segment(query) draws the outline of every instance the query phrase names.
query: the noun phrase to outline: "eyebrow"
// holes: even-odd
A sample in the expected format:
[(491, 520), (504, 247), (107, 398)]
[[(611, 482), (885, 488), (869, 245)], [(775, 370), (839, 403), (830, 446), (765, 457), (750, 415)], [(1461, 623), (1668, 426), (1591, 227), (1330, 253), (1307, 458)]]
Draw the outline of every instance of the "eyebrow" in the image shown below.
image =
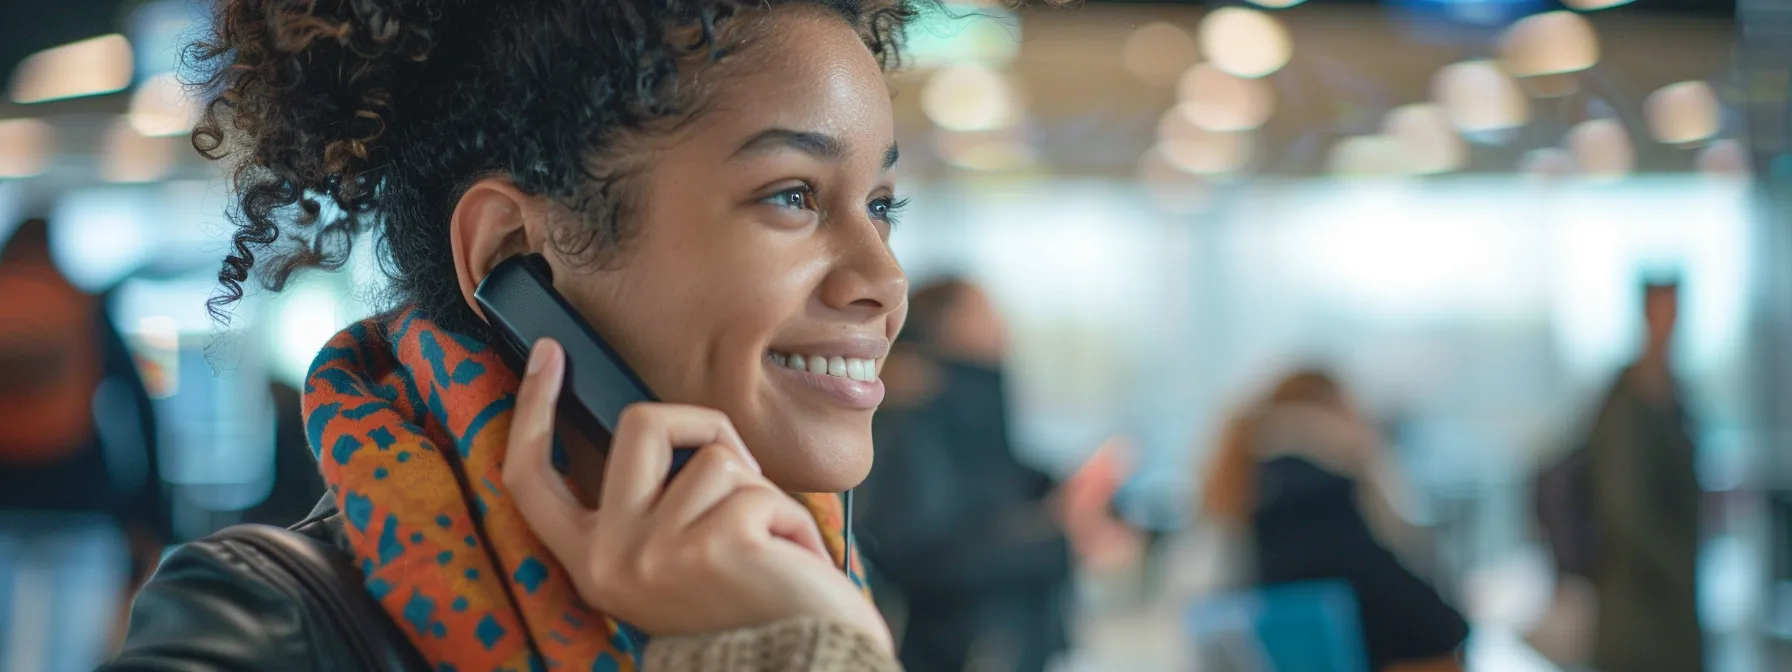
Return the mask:
[[(846, 145), (838, 138), (824, 133), (777, 128), (760, 132), (742, 144), (733, 154), (733, 158), (765, 153), (781, 149), (792, 149), (826, 161), (839, 161), (847, 155)], [(883, 153), (882, 169), (887, 171), (894, 166), (899, 157), (899, 150), (893, 142)]]

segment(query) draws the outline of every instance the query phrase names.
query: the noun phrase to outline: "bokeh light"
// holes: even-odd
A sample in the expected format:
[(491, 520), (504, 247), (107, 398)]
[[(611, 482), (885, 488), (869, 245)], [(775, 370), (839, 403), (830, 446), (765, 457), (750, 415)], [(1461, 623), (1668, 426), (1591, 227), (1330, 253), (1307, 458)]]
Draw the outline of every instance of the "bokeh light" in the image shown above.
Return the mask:
[(128, 119), (120, 118), (111, 125), (106, 134), (100, 164), (100, 175), (104, 181), (120, 183), (137, 183), (157, 181), (166, 176), (172, 168), (176, 153), (177, 140), (167, 137), (148, 137), (136, 131)]
[(1038, 152), (1019, 132), (1015, 126), (991, 131), (969, 132), (938, 131), (934, 136), (934, 149), (950, 165), (963, 169), (984, 172), (1003, 172), (1020, 170), (1032, 167), (1038, 160)]
[(1418, 174), (1432, 174), (1452, 171), (1461, 168), (1466, 162), (1468, 150), (1466, 144), (1455, 132), (1448, 118), (1439, 106), (1429, 103), (1402, 106), (1390, 111), (1383, 122), (1382, 134), (1396, 140), (1404, 153), (1408, 171)]
[(1529, 100), (1513, 79), (1492, 61), (1476, 60), (1444, 66), (1434, 77), (1431, 89), (1432, 100), (1438, 104), (1455, 127), (1465, 133), (1480, 133), (1520, 127), (1529, 122), (1531, 114)]
[(1592, 24), (1581, 15), (1566, 11), (1553, 11), (1529, 16), (1513, 24), (1502, 37), (1500, 47), (1502, 65), (1511, 75), (1522, 76), (1547, 75), (1581, 71), (1594, 66), (1599, 59), (1599, 43)]
[(184, 90), (175, 73), (167, 72), (149, 77), (133, 94), (128, 117), (132, 128), (142, 135), (153, 137), (159, 137), (183, 135), (191, 131), (200, 114), (199, 103)]
[(1170, 86), (1175, 84), (1184, 71), (1198, 59), (1198, 49), (1193, 37), (1180, 26), (1162, 21), (1151, 23), (1136, 29), (1124, 43), (1122, 51), (1123, 62), (1128, 71), (1143, 81), (1158, 86)]
[(1732, 177), (1745, 177), (1752, 173), (1746, 148), (1736, 139), (1725, 138), (1714, 141), (1699, 151), (1695, 161), (1698, 170), (1709, 175)]
[(125, 89), (132, 80), (134, 61), (130, 42), (122, 35), (112, 34), (63, 45), (34, 54), (19, 64), (11, 76), (11, 99), (18, 103), (33, 103), (116, 92)]
[(1164, 113), (1159, 122), (1157, 151), (1175, 168), (1187, 173), (1199, 175), (1219, 175), (1236, 172), (1249, 163), (1253, 154), (1251, 138), (1248, 132), (1225, 132), (1211, 131), (1197, 126), (1179, 109), (1174, 108)]
[(1223, 7), (1210, 12), (1201, 22), (1198, 29), (1198, 42), (1202, 55), (1219, 70), (1241, 77), (1252, 78), (1267, 76), (1284, 67), (1292, 57), (1292, 39), (1280, 21), (1261, 11), (1238, 7)]
[(1635, 0), (1563, 0), (1563, 4), (1575, 10), (1590, 11), (1605, 9), (1627, 4)]
[(1189, 69), (1178, 84), (1180, 109), (1196, 126), (1213, 131), (1233, 131), (1254, 129), (1262, 125), (1272, 114), (1274, 106), (1274, 94), (1268, 85), (1260, 79), (1241, 78), (1224, 72), (1206, 63)]
[(1412, 164), (1408, 159), (1406, 150), (1401, 140), (1388, 135), (1365, 135), (1345, 138), (1333, 146), (1328, 158), (1328, 171), (1334, 175), (1342, 177), (1395, 177), (1412, 173)]
[(1630, 135), (1619, 121), (1609, 118), (1600, 118), (1582, 122), (1571, 128), (1566, 137), (1566, 143), (1581, 174), (1592, 179), (1602, 181), (1615, 180), (1629, 174), (1634, 167), (1635, 161), (1634, 147)]
[(1709, 85), (1702, 81), (1686, 81), (1667, 85), (1650, 94), (1644, 105), (1649, 132), (1659, 142), (1666, 144), (1687, 144), (1701, 142), (1715, 136), (1721, 128), (1721, 109), (1715, 93)]
[(964, 132), (993, 130), (1013, 126), (1022, 116), (1023, 106), (1018, 88), (1007, 74), (983, 65), (965, 64), (942, 69), (933, 74), (922, 91), (921, 102), (923, 110), (934, 123), (947, 130)]
[(19, 178), (37, 175), (47, 170), (55, 148), (55, 130), (49, 123), (36, 119), (20, 119), (0, 120), (0, 178)]

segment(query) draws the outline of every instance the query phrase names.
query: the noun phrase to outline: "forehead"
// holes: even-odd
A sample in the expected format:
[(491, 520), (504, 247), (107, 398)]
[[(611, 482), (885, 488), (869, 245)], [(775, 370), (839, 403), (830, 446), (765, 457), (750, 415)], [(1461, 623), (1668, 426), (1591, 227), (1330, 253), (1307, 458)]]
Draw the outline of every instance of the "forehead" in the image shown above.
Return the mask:
[(704, 70), (699, 79), (706, 92), (705, 121), (751, 133), (770, 126), (819, 132), (838, 137), (850, 145), (873, 144), (879, 152), (893, 139), (893, 122), (888, 88), (879, 64), (852, 27), (835, 13), (815, 6), (798, 4), (766, 9), (741, 17), (726, 58)]

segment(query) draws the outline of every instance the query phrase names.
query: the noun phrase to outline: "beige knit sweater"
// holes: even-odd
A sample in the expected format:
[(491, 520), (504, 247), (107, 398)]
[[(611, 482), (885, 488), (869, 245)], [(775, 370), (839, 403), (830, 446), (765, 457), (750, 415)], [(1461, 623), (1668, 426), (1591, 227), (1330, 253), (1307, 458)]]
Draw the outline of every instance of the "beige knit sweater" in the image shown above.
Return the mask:
[(818, 618), (797, 618), (760, 627), (708, 634), (654, 638), (646, 649), (642, 668), (646, 672), (678, 672), (720, 670), (746, 672), (901, 672), (901, 665), (879, 649), (872, 639), (841, 622)]

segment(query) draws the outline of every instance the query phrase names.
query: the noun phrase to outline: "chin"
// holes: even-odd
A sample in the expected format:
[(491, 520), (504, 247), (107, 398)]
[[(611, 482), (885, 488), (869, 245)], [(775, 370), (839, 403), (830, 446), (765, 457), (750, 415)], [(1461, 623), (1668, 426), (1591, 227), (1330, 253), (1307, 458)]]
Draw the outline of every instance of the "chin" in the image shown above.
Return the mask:
[(812, 436), (779, 444), (791, 448), (790, 452), (776, 455), (761, 455), (756, 451), (769, 480), (785, 491), (816, 493), (843, 492), (858, 486), (869, 474), (873, 461), (873, 450), (868, 430), (857, 436), (836, 438)]

